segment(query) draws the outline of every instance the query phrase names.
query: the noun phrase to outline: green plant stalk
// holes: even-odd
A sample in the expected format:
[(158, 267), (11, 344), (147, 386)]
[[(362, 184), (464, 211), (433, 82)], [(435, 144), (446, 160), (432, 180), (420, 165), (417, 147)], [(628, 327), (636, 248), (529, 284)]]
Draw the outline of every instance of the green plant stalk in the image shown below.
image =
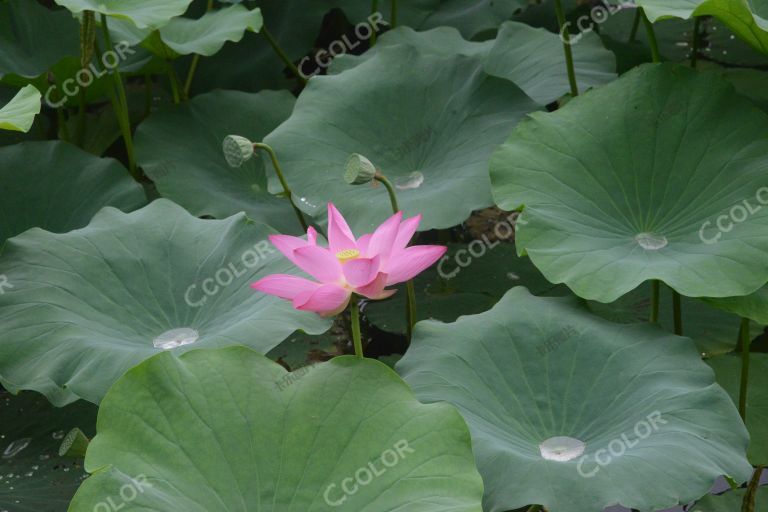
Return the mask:
[[(111, 74), (113, 78), (115, 89), (117, 93), (115, 98), (113, 95), (113, 103), (119, 123), (125, 144), (129, 163), (129, 169), (134, 178), (138, 179), (139, 177), (135, 159), (134, 147), (132, 137), (128, 107), (126, 94), (121, 74), (117, 66)], [(107, 48), (113, 48), (106, 15), (101, 14), (101, 23)]]
[(561, 0), (555, 0), (555, 8), (558, 24), (563, 41), (563, 45), (566, 62), (568, 77), (572, 96), (578, 96), (579, 92), (575, 74), (572, 52), (570, 41), (570, 34), (565, 27), (565, 17)]
[(633, 43), (636, 39), (637, 33), (639, 26), (641, 18), (641, 13), (640, 9), (636, 9), (636, 12), (634, 18), (633, 23), (628, 41), (628, 43)]
[(746, 421), (746, 415), (750, 358), (750, 352), (751, 348), (749, 330), (749, 319), (742, 317), (740, 324), (739, 335), (742, 352), (742, 360), (740, 380), (739, 402), (738, 409), (742, 420)]
[(151, 113), (151, 111), (153, 100), (153, 86), (152, 77), (150, 73), (146, 73), (144, 77), (145, 85), (145, 109), (144, 118), (148, 117)]
[(294, 210), (303, 230), (306, 232), (308, 229), (308, 225), (300, 209), (298, 208), (293, 199), (292, 193), (285, 179), (276, 154), (272, 147), (264, 143), (254, 143), (253, 146), (256, 149), (260, 149), (266, 151), (269, 155), (273, 166), (283, 189), (284, 193)]
[(764, 466), (760, 465), (756, 467), (748, 486), (742, 503), (741, 512), (756, 512), (756, 496), (760, 483), (760, 479)]
[(182, 98), (182, 94), (177, 75), (173, 66), (170, 61), (166, 60), (165, 62), (166, 72), (170, 83), (174, 104), (179, 104)]
[(359, 358), (364, 358), (361, 336), (360, 321), (360, 313), (357, 295), (352, 294), (349, 304), (351, 321), (351, 329), (355, 355)]
[(64, 113), (64, 109), (61, 107), (56, 109), (57, 114), (58, 128), (59, 126), (58, 134), (61, 141), (70, 142), (70, 137), (69, 130), (67, 124), (67, 119)]
[[(407, 338), (410, 342), (417, 317), (415, 287), (413, 280), (406, 281), (407, 301), (407, 308), (406, 312), (407, 324)], [(384, 185), (388, 193), (393, 213), (400, 211), (393, 185), (387, 178), (379, 173), (373, 178)]]
[[(192, 84), (201, 56), (198, 54), (194, 54), (192, 59), (183, 90), (184, 96), (185, 98), (189, 98)], [(213, 8), (213, 0), (208, 0), (206, 8), (207, 11), (211, 11)]]
[(75, 137), (75, 144), (79, 147), (83, 147), (85, 136), (87, 122), (86, 119), (86, 96), (85, 87), (80, 87), (78, 94), (78, 116)]
[(393, 29), (397, 27), (398, 19), (398, 1), (396, 0), (391, 0), (391, 28)]
[(691, 67), (696, 69), (699, 46), (700, 19), (701, 17), (694, 17), (694, 26), (692, 35), (691, 50)]
[(658, 44), (653, 26), (645, 13), (642, 8), (638, 8), (641, 12), (641, 16), (645, 27), (648, 39), (650, 44), (652, 57), (654, 63), (658, 63), (662, 61), (661, 60)]
[[(372, 49), (375, 45), (377, 41), (377, 35), (375, 27), (372, 27), (372, 32), (370, 41), (370, 46)], [(371, 15), (375, 14), (378, 10), (378, 0), (372, 0)]]
[(660, 285), (660, 281), (655, 279), (651, 281), (651, 302), (650, 323), (657, 323), (659, 318), (659, 307)]
[(260, 32), (267, 40), (277, 55), (298, 79), (305, 85), (307, 84), (307, 80), (292, 61), (267, 29), (266, 25), (262, 25)]
[(183, 89), (184, 97), (189, 98), (192, 84), (196, 70), (198, 66), (201, 56), (198, 54), (193, 54), (192, 60)]
[(674, 334), (681, 336), (683, 335), (682, 317), (681, 304), (681, 298), (680, 294), (676, 291), (672, 289), (673, 306), (674, 330)]
[[(80, 29), (80, 58), (81, 69), (87, 69), (93, 57), (96, 33), (95, 24), (95, 13), (92, 11), (84, 11), (82, 18)], [(83, 147), (86, 128), (86, 86), (81, 86), (78, 93), (78, 120), (76, 128), (75, 141), (76, 145)]]

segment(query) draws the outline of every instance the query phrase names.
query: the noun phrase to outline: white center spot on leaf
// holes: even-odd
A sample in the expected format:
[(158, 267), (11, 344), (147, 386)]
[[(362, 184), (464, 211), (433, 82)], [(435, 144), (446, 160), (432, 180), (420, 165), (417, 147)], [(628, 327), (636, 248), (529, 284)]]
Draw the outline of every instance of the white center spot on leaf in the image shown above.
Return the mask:
[(199, 334), (195, 329), (187, 328), (177, 328), (165, 332), (154, 339), (153, 344), (155, 348), (167, 350), (194, 343), (199, 339)]
[(639, 246), (646, 250), (658, 250), (664, 248), (668, 243), (666, 237), (652, 233), (646, 233), (641, 233), (635, 236), (635, 240)]
[(402, 190), (415, 189), (420, 187), (423, 183), (425, 178), (423, 174), (418, 171), (413, 171), (409, 175), (398, 178), (395, 181), (395, 188)]
[(542, 459), (562, 462), (566, 462), (574, 459), (580, 456), (584, 453), (586, 447), (585, 443), (575, 438), (564, 436), (557, 436), (546, 440), (539, 445), (540, 452)]

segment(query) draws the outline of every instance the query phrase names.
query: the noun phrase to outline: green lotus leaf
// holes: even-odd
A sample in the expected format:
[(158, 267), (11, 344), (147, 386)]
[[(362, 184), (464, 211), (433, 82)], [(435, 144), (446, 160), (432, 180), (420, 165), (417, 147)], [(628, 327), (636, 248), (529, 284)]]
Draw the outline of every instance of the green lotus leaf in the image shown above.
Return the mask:
[(70, 144), (57, 141), (34, 141), (0, 148), (0, 246), (8, 239), (36, 226), (54, 232), (64, 232), (85, 226), (97, 211), (107, 205), (126, 211), (137, 209), (146, 204), (146, 197), (142, 187), (133, 180), (126, 169), (117, 160), (97, 157), (85, 152)]
[(610, 303), (648, 279), (660, 279), (685, 296), (727, 297), (750, 294), (768, 281), (768, 210), (759, 203), (768, 200), (768, 188), (759, 188), (768, 166), (764, 156), (768, 148), (768, 116), (746, 99), (735, 94), (726, 80), (671, 64), (641, 66), (609, 84), (576, 98), (552, 114), (539, 113), (522, 123), (491, 158), (491, 177), (496, 203), (505, 211), (526, 205), (516, 237), (518, 251), (525, 251), (550, 282), (566, 284), (581, 297)]
[(32, 126), (36, 115), (41, 111), (41, 93), (32, 85), (27, 85), (8, 103), (0, 109), (0, 129), (5, 130), (28, 132)]
[[(327, 201), (333, 201), (350, 221), (353, 231), (367, 232), (392, 213), (384, 188), (364, 185), (352, 187), (343, 180), (345, 164), (350, 154), (358, 153), (367, 157), (396, 185), (400, 208), (409, 216), (424, 213), (420, 229), (445, 228), (461, 223), (474, 210), (492, 205), (487, 169), (489, 155), (522, 116), (539, 107), (513, 83), (484, 74), (480, 59), (458, 55), (444, 56), (426, 53), (410, 46), (395, 46), (383, 49), (372, 58), (340, 74), (314, 77), (299, 98), (292, 116), (267, 137), (265, 141), (277, 150), (286, 178), (298, 200), (298, 207), (312, 215), (321, 214)], [(270, 175), (270, 191), (280, 190), (278, 180)]]
[(289, 374), (279, 365), (241, 346), (218, 350), (197, 350), (178, 357), (163, 353), (134, 368), (109, 391), (99, 412), (98, 431), (86, 454), (86, 469), (94, 474), (83, 483), (68, 510), (72, 512), (91, 511), (108, 496), (118, 496), (121, 486), (133, 484), (137, 488), (124, 503), (123, 511), (173, 511), (252, 510), (289, 512), (326, 511), (481, 512), (482, 483), (474, 464), (467, 427), (455, 409), (445, 404), (422, 405), (393, 371), (380, 362), (346, 356)]
[[(457, 30), (449, 27), (442, 27), (423, 32), (417, 32), (407, 27), (401, 27), (383, 35), (373, 49), (360, 56), (345, 56), (335, 61), (331, 71), (338, 73), (371, 58), (383, 48), (405, 44), (415, 46), (422, 52), (441, 55), (446, 57), (458, 54), (483, 58), (485, 73), (512, 81), (534, 100), (541, 104), (549, 104), (570, 91), (562, 42), (558, 35), (542, 29), (515, 22), (507, 22), (501, 25), (496, 39), (480, 43), (466, 41)], [(574, 65), (579, 86), (582, 91), (608, 82), (616, 78), (614, 54), (603, 47), (601, 40), (596, 34), (590, 33), (581, 36), (573, 45)]]
[[(738, 489), (726, 492), (720, 495), (708, 495), (696, 503), (694, 506), (690, 507), (690, 512), (733, 512), (740, 511), (746, 493), (746, 489)], [(756, 507), (753, 512), (768, 512), (768, 486), (758, 487), (756, 501)]]
[[(693, 340), (704, 358), (733, 352), (737, 345), (737, 338), (740, 325), (740, 318), (734, 314), (714, 308), (698, 299), (681, 297), (681, 308), (683, 328), (683, 334)], [(613, 322), (629, 324), (648, 322), (650, 317), (651, 287), (650, 283), (645, 283), (636, 289), (623, 296), (616, 301), (608, 304), (592, 301), (587, 302), (590, 311)], [(668, 288), (661, 287), (659, 303), (659, 323), (667, 332), (673, 332), (674, 325), (672, 295)], [(756, 338), (762, 331), (762, 326), (753, 322), (750, 325), (750, 335)]]
[(289, 271), (291, 265), (265, 240), (273, 229), (250, 221), (242, 214), (223, 220), (199, 220), (168, 200), (159, 200), (129, 215), (112, 208), (103, 209), (87, 227), (61, 235), (35, 229), (7, 241), (0, 262), (6, 286), (0, 296), (0, 383), (11, 391), (29, 389), (42, 392), (55, 404), (65, 404), (79, 397), (98, 404), (108, 388), (129, 368), (162, 350), (245, 344), (265, 353), (298, 328), (317, 335), (328, 329), (330, 321), (313, 314), (294, 310), (288, 302), (254, 292), (248, 285), (264, 275)]
[(463, 0), (442, 0), (439, 7), (425, 20), (419, 29), (429, 29), (444, 26), (449, 26), (458, 29), (464, 37), (470, 40), (496, 30), (504, 22), (511, 19), (514, 13), (527, 6), (527, 2), (519, 0), (481, 0), (473, 2), (467, 2)]
[[(488, 57), (485, 70), (490, 74), (511, 80), (536, 101), (542, 104), (547, 104), (561, 97), (570, 91), (562, 42), (559, 36), (541, 28), (534, 28), (524, 24), (515, 22), (507, 22), (500, 27), (498, 35)], [(601, 39), (594, 32), (572, 36), (573, 63), (580, 92), (610, 82), (616, 78), (616, 62), (614, 54), (603, 46)]]
[(222, 141), (229, 135), (242, 135), (258, 142), (289, 116), (295, 101), (292, 95), (286, 91), (265, 91), (255, 94), (232, 91), (216, 91), (198, 96), (183, 105), (169, 105), (154, 113), (137, 128), (135, 140), (137, 161), (144, 171), (155, 183), (160, 194), (178, 203), (195, 215), (222, 218), (243, 211), (253, 219), (267, 223), (282, 232), (296, 232), (301, 228), (287, 200), (273, 196), (267, 190), (264, 162), (267, 157), (253, 158), (237, 169), (228, 166), (222, 150)]
[[(750, 443), (748, 452), (749, 460), (754, 465), (768, 465), (768, 354), (762, 353), (751, 353), (747, 397), (746, 423), (750, 436)], [(734, 354), (708, 359), (707, 363), (714, 369), (717, 381), (729, 394), (735, 404), (739, 404), (739, 399), (741, 375), (741, 354)]]
[(711, 370), (702, 362), (692, 342), (648, 325), (619, 325), (588, 314), (573, 298), (537, 298), (520, 286), (509, 291), (492, 310), (482, 314), (462, 317), (450, 324), (427, 320), (417, 324), (410, 349), (395, 367), (423, 403), (446, 401), (458, 407), (470, 427), (477, 464), (485, 484), (484, 511), (501, 512), (537, 503), (552, 511), (593, 512), (615, 504), (644, 511), (659, 510), (704, 496), (719, 475), (728, 475), (743, 483), (753, 471), (745, 456), (749, 436), (727, 394), (716, 384)]
[[(435, 319), (445, 322), (455, 321), (459, 316), (484, 312), (493, 306), (510, 287), (523, 285), (537, 295), (562, 295), (570, 293), (567, 288), (549, 283), (531, 263), (527, 258), (517, 256), (513, 244), (496, 241), (479, 240), (467, 245), (453, 244), (440, 262), (415, 278), (415, 285), (418, 320)], [(400, 285), (397, 293), (389, 300), (367, 302), (364, 311), (369, 321), (384, 331), (404, 334), (406, 330), (406, 290)]]
[(0, 78), (5, 75), (12, 74), (28, 78), (36, 77), (45, 72), (62, 59), (70, 55), (76, 55), (79, 51), (78, 33), (79, 25), (67, 11), (51, 11), (35, 1), (23, 0), (9, 0), (0, 3)]
[(52, 512), (65, 510), (85, 475), (82, 458), (63, 458), (57, 454), (65, 433), (76, 427), (82, 429), (90, 437), (95, 431), (97, 407), (82, 401), (60, 409), (54, 407), (41, 395), (34, 393), (23, 393), (14, 397), (5, 391), (0, 391), (0, 409), (3, 420), (0, 424), (0, 502), (4, 510), (15, 512)]
[(175, 18), (159, 30), (164, 43), (179, 55), (197, 54), (208, 56), (213, 55), (219, 51), (227, 41), (238, 42), (242, 39), (246, 31), (258, 32), (262, 25), (262, 17), (260, 9), (256, 8), (250, 10), (241, 5), (235, 5), (207, 13), (198, 19)]
[(124, 20), (130, 20), (137, 28), (159, 28), (168, 23), (171, 19), (184, 13), (192, 2), (192, 0), (165, 0), (161, 1), (151, 0), (53, 0), (58, 4), (76, 14), (86, 11), (91, 11)]

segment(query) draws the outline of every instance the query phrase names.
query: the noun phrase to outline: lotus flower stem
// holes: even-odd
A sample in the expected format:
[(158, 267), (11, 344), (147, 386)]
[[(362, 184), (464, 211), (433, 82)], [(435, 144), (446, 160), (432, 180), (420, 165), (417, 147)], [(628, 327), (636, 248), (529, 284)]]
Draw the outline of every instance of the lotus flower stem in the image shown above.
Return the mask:
[(351, 329), (355, 355), (360, 358), (364, 358), (361, 336), (359, 302), (356, 295), (352, 294), (349, 304), (351, 321)]
[(294, 202), (292, 193), (284, 177), (275, 152), (272, 147), (264, 143), (254, 143), (253, 146), (256, 149), (261, 149), (266, 151), (269, 155), (273, 166), (286, 196), (294, 210), (301, 225), (303, 230), (307, 232), (308, 225), (301, 211)]
[[(118, 66), (111, 72), (113, 79), (116, 92), (116, 97), (112, 95), (112, 101), (126, 147), (126, 151), (129, 163), (129, 169), (134, 178), (138, 179), (139, 175), (136, 164), (130, 122), (127, 99), (122, 77)], [(109, 31), (107, 17), (105, 14), (101, 14), (100, 19), (106, 45), (109, 49), (113, 47)]]
[(291, 71), (301, 82), (303, 85), (307, 85), (307, 80), (288, 56), (279, 44), (268, 30), (264, 23), (259, 31), (267, 40), (270, 45), (278, 56)]
[(692, 34), (691, 51), (691, 67), (696, 69), (699, 46), (700, 32), (700, 17), (694, 17), (694, 26)]
[(650, 21), (642, 8), (638, 8), (641, 12), (642, 19), (645, 26), (648, 39), (650, 44), (653, 62), (656, 63), (662, 62), (661, 61), (659, 49), (652, 22)]
[(682, 319), (681, 302), (681, 298), (680, 294), (676, 291), (672, 289), (673, 306), (674, 330), (674, 334), (681, 336), (683, 335)]
[(636, 11), (634, 18), (633, 23), (628, 41), (628, 43), (632, 43), (635, 41), (640, 22), (641, 18), (641, 12), (639, 8)]
[[(407, 337), (410, 342), (415, 324), (417, 319), (416, 314), (416, 301), (415, 288), (413, 280), (408, 280), (406, 284), (407, 298)], [(379, 172), (373, 178), (384, 185), (388, 193), (393, 213), (400, 211), (393, 185), (386, 177)]]
[(657, 323), (659, 318), (659, 306), (660, 284), (659, 280), (652, 280), (651, 283), (652, 290), (651, 291), (651, 302), (650, 323)]
[(393, 213), (397, 213), (400, 210), (393, 185), (387, 178), (378, 172), (374, 179), (384, 185), (388, 193)]
[(397, 27), (398, 15), (398, 4), (397, 0), (391, 0), (391, 28), (393, 29)]
[(739, 398), (739, 404), (738, 408), (743, 421), (746, 421), (746, 407), (748, 388), (748, 384), (750, 360), (750, 346), (749, 319), (743, 317), (740, 324), (739, 335), (741, 344), (742, 354), (742, 361)]
[(566, 26), (566, 22), (561, 0), (555, 0), (555, 9), (563, 45), (567, 68), (568, 77), (572, 96), (578, 96), (579, 92), (575, 74), (570, 38), (570, 34)]

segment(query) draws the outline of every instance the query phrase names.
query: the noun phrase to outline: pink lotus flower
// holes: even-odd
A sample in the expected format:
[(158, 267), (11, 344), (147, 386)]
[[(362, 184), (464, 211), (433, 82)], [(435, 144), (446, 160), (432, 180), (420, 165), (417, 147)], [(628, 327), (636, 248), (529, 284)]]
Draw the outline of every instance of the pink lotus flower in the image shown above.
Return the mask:
[(390, 297), (397, 290), (387, 290), (386, 287), (409, 280), (433, 264), (445, 254), (447, 247), (426, 245), (406, 247), (417, 229), (421, 215), (402, 221), (402, 212), (398, 212), (379, 226), (374, 233), (355, 238), (343, 217), (333, 205), (328, 203), (328, 248), (317, 245), (317, 232), (310, 226), (306, 239), (285, 235), (273, 235), (269, 237), (272, 244), (297, 266), (320, 282), (285, 274), (270, 275), (251, 285), (254, 289), (292, 301), (295, 309), (316, 312), (326, 317), (337, 314), (345, 309), (353, 292), (373, 300)]

